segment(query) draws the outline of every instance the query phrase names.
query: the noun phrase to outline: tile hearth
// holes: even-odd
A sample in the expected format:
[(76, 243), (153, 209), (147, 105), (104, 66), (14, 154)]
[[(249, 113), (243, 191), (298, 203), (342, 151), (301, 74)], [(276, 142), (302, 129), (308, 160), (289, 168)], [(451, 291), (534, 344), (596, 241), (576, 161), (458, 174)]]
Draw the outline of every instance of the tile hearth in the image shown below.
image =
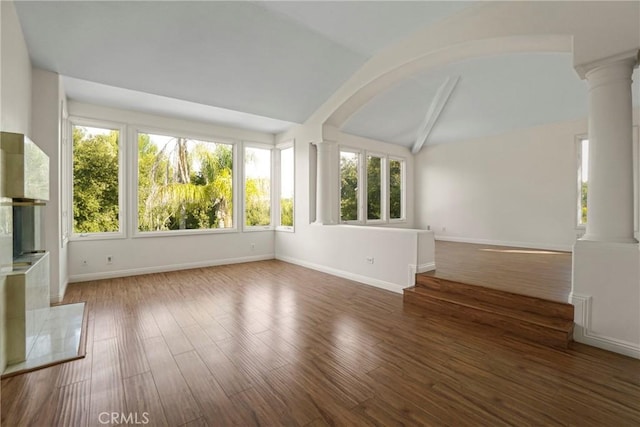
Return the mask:
[(9, 376), (81, 357), (85, 352), (80, 347), (83, 329), (85, 303), (75, 303), (49, 307), (46, 316), (46, 320), (36, 335), (27, 336), (27, 357), (25, 361), (8, 366), (2, 375)]

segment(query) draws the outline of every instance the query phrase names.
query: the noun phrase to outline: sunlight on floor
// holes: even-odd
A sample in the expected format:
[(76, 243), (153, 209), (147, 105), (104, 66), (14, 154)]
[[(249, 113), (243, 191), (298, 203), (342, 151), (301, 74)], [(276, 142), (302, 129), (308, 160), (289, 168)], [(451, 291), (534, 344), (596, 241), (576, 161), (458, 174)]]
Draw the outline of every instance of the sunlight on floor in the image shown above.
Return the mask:
[(482, 251), (490, 252), (505, 253), (529, 254), (552, 255), (563, 255), (567, 252), (550, 251), (525, 249), (520, 250), (518, 249), (494, 249), (484, 248), (479, 250)]

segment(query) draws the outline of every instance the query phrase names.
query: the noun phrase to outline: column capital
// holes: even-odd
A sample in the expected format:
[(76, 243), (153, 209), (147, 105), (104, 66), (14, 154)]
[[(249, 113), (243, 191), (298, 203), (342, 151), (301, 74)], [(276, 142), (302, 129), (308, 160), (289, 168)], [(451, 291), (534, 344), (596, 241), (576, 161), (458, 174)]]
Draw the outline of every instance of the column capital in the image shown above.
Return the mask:
[(618, 63), (623, 64), (631, 70), (640, 64), (640, 50), (636, 49), (633, 49), (628, 51), (623, 52), (593, 61), (586, 63), (574, 65), (574, 67), (581, 79), (587, 79), (590, 73), (599, 69)]
[(337, 145), (337, 142), (335, 141), (324, 139), (323, 140), (317, 141), (313, 143), (318, 148), (329, 148), (334, 146)]

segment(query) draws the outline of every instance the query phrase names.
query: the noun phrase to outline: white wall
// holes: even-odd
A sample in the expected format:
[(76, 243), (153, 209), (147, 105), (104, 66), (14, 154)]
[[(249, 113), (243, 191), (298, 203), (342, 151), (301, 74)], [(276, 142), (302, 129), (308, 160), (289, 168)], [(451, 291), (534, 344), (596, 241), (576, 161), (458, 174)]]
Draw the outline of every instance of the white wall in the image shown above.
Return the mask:
[[(419, 239), (422, 247), (433, 246), (433, 233), (425, 231), (405, 229), (343, 225), (311, 225), (297, 229), (295, 233), (277, 232), (276, 245), (276, 258), (282, 260), (395, 292), (401, 293), (403, 288), (415, 285), (415, 272), (433, 270), (433, 258), (420, 261), (418, 257)], [(428, 257), (428, 250), (420, 255)]]
[(61, 138), (62, 114), (65, 98), (58, 73), (33, 68), (32, 73), (32, 86), (33, 90), (32, 109), (32, 140), (49, 156), (50, 170), (50, 198), (44, 210), (44, 233), (45, 249), (50, 252), (50, 298), (52, 302), (56, 303), (62, 300), (68, 279), (66, 270), (67, 258), (67, 247), (62, 245), (61, 226), (61, 193), (60, 189), (61, 181), (60, 177), (61, 149)]
[[(227, 232), (203, 234), (174, 235), (147, 237), (133, 237), (128, 229), (126, 238), (102, 240), (71, 240), (69, 244), (68, 267), (70, 281), (80, 281), (197, 267), (274, 258), (274, 231), (240, 232)], [(139, 126), (220, 138), (273, 144), (274, 139), (273, 135), (172, 118), (116, 109), (70, 101), (67, 107), (71, 116), (118, 122), (134, 128)], [(125, 184), (126, 199), (129, 200), (131, 189)], [(106, 256), (113, 256), (112, 264), (106, 264)], [(233, 207), (238, 207), (240, 203), (235, 203)]]
[[(548, 124), (498, 135), (425, 147), (415, 158), (416, 217), (415, 226), (424, 230), (428, 225), (436, 234), (436, 239), (562, 250), (570, 251), (581, 230), (577, 230), (577, 178), (576, 137), (587, 134), (587, 118), (579, 120)], [(633, 117), (637, 126), (640, 115), (640, 109), (635, 109)]]
[(575, 327), (574, 340), (627, 355), (640, 359), (640, 252), (637, 244), (610, 243), (580, 240), (574, 246), (572, 289), (570, 301), (575, 307)]
[(416, 157), (416, 224), (418, 228), (431, 227), (438, 239), (569, 250), (576, 239), (576, 219), (577, 181), (575, 136), (587, 133), (587, 119), (529, 128), (495, 136), (425, 147)]
[(31, 65), (26, 45), (13, 1), (1, 1), (0, 6), (1, 10), (0, 43), (1, 60), (0, 65), (0, 78), (1, 82), (0, 101), (0, 130), (7, 132), (23, 133), (30, 136), (31, 82)]
[[(376, 227), (410, 228), (414, 227), (414, 219), (415, 207), (413, 193), (414, 195), (414, 157), (408, 148), (342, 132), (334, 127), (328, 126), (324, 126), (323, 133), (323, 138), (337, 142), (339, 147), (352, 148), (369, 151), (373, 153), (384, 154), (405, 160), (406, 175), (405, 202), (405, 213), (406, 221), (401, 223), (395, 222), (388, 224), (375, 224)], [(339, 199), (339, 194), (336, 194), (336, 207), (339, 211), (337, 204)], [(339, 192), (338, 184), (335, 191)]]
[[(336, 225), (321, 226), (309, 223), (314, 219), (312, 198), (316, 195), (313, 186), (314, 176), (311, 143), (319, 140), (317, 129), (312, 126), (300, 126), (276, 137), (278, 143), (295, 139), (295, 232), (276, 231), (276, 258), (396, 292), (413, 284), (416, 270), (426, 271), (434, 267), (433, 236), (431, 232), (410, 229), (413, 225), (413, 158), (407, 148), (342, 133), (335, 129), (325, 128), (323, 138), (334, 141), (340, 146), (369, 150), (405, 158), (407, 171), (407, 221), (402, 224), (393, 224), (382, 227)], [(366, 258), (373, 258), (373, 263), (368, 262)]]
[[(30, 135), (31, 83), (31, 64), (21, 28), (17, 16), (13, 2), (9, 1), (0, 1), (0, 130)], [(0, 267), (0, 372), (5, 370), (6, 362), (6, 344), (5, 323), (5, 294), (6, 276)], [(6, 253), (7, 249), (12, 253), (12, 249), (5, 246), (12, 246), (12, 240), (6, 236), (11, 233), (11, 206), (0, 207), (0, 227), (5, 238), (0, 239), (0, 244), (5, 245), (2, 249), (2, 253)], [(3, 169), (0, 165), (0, 176)]]

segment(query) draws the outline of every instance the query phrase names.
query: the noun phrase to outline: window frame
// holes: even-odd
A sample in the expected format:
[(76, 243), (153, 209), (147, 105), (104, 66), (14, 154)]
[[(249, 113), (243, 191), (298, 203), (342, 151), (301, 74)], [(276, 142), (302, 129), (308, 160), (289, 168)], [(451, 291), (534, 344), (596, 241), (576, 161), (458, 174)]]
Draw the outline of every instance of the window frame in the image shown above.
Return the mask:
[[(275, 157), (274, 153), (276, 150), (274, 146), (269, 144), (249, 141), (242, 141), (242, 159), (241, 163), (242, 173), (241, 207), (242, 211), (241, 217), (242, 219), (242, 232), (252, 232), (269, 231), (275, 229), (275, 212), (276, 210), (274, 205), (275, 201), (275, 188), (274, 184), (275, 180)], [(270, 154), (270, 225), (264, 225), (250, 226), (246, 225), (246, 169), (246, 164), (245, 157), (247, 148), (253, 148), (269, 150)]]
[[(377, 151), (372, 151), (346, 146), (339, 146), (338, 149), (338, 216), (340, 224), (361, 225), (374, 225), (397, 224), (406, 223), (407, 219), (406, 203), (407, 185), (407, 161), (404, 157), (387, 154)], [(340, 160), (342, 152), (350, 153), (358, 155), (358, 188), (357, 192), (358, 210), (357, 209), (358, 216), (357, 220), (342, 220), (342, 215), (340, 210), (341, 202), (341, 187)], [(381, 159), (381, 219), (368, 220), (368, 184), (367, 163), (369, 157), (376, 157)], [(399, 161), (401, 164), (401, 218), (392, 219), (390, 216), (390, 161)]]
[[(67, 118), (68, 124), (67, 136), (68, 142), (69, 195), (68, 200), (68, 241), (74, 241), (125, 239), (127, 236), (128, 215), (126, 169), (127, 169), (126, 154), (127, 125), (121, 122), (69, 115)], [(73, 130), (75, 126), (82, 127), (89, 127), (116, 130), (119, 132), (118, 150), (118, 207), (119, 231), (115, 232), (105, 232), (75, 233), (73, 225), (74, 217), (73, 213), (74, 199), (74, 160), (73, 137)]]
[[(238, 184), (238, 141), (233, 139), (195, 132), (186, 132), (182, 130), (176, 130), (140, 125), (131, 125), (129, 139), (132, 143), (128, 144), (131, 151), (129, 164), (130, 170), (130, 206), (137, 208), (128, 210), (131, 226), (130, 235), (134, 238), (144, 238), (178, 236), (208, 234), (238, 233), (240, 229), (238, 225), (238, 211), (237, 202), (239, 195)], [(147, 134), (153, 134), (177, 138), (182, 138), (220, 144), (232, 145), (232, 183), (233, 211), (232, 215), (234, 227), (229, 228), (212, 228), (158, 231), (139, 231), (138, 226), (138, 186), (139, 180), (138, 159), (138, 138), (140, 133)]]
[[(389, 180), (388, 155), (371, 151), (364, 151), (364, 163), (362, 166), (363, 170), (364, 184), (362, 189), (364, 202), (363, 220), (366, 224), (375, 225), (388, 223), (388, 211), (389, 203), (387, 199), (390, 194), (388, 190)], [(380, 219), (368, 219), (368, 201), (369, 191), (368, 187), (369, 183), (368, 170), (368, 165), (369, 157), (380, 158), (381, 165), (380, 166)]]
[[(339, 146), (338, 149), (338, 202), (338, 223), (343, 224), (364, 224), (363, 220), (366, 209), (365, 200), (362, 189), (366, 184), (365, 178), (363, 171), (363, 150), (346, 146)], [(357, 218), (354, 220), (342, 220), (341, 203), (341, 187), (341, 155), (343, 152), (357, 155), (358, 162), (357, 169), (357, 183), (356, 200), (358, 205), (357, 210)]]
[[(387, 183), (386, 187), (388, 196), (386, 200), (388, 201), (387, 214), (388, 223), (392, 224), (395, 223), (399, 224), (402, 223), (406, 223), (406, 188), (407, 178), (406, 173), (407, 167), (407, 163), (405, 158), (393, 156), (388, 156), (387, 163)], [(400, 202), (401, 214), (400, 218), (391, 218), (390, 207), (391, 209), (391, 193), (390, 189), (391, 181), (390, 182), (391, 174), (391, 168), (390, 161), (396, 161), (400, 162), (401, 168), (401, 198)]]
[(582, 163), (583, 158), (582, 145), (584, 140), (588, 141), (588, 135), (586, 134), (580, 134), (575, 136), (575, 153), (576, 165), (575, 172), (576, 170), (575, 202), (576, 210), (574, 215), (575, 225), (575, 230), (583, 232), (586, 230), (587, 223), (581, 220), (582, 216), (581, 212), (582, 208), (581, 194), (582, 188), (582, 178), (583, 174)]
[[(275, 150), (278, 153), (275, 156), (276, 170), (277, 172), (274, 177), (277, 182), (274, 188), (276, 191), (277, 196), (274, 201), (277, 208), (275, 213), (277, 218), (275, 231), (295, 232), (296, 218), (295, 220), (296, 208), (296, 182), (295, 175), (296, 177), (295, 144), (295, 140), (289, 140), (276, 145)], [(286, 226), (281, 224), (282, 219), (281, 204), (282, 194), (281, 196), (282, 186), (282, 173), (281, 152), (288, 149), (293, 149), (293, 226)]]

